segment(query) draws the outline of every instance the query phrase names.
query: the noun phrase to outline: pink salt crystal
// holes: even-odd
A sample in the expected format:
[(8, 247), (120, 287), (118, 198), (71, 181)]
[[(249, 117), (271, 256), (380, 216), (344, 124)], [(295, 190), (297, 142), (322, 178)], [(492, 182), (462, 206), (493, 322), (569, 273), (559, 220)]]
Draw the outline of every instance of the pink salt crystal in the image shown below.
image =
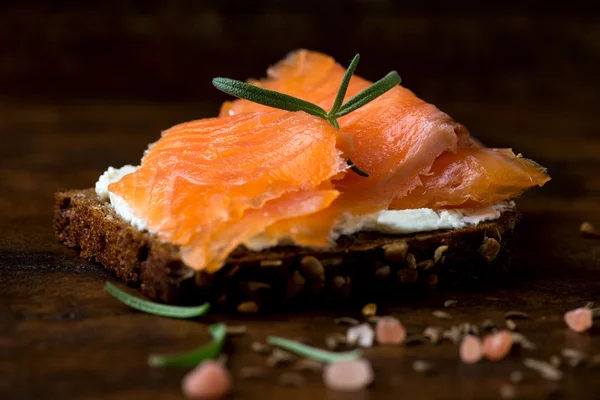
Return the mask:
[(472, 335), (466, 335), (463, 339), (460, 345), (459, 352), (460, 357), (463, 362), (467, 364), (474, 364), (481, 360), (484, 354), (482, 341), (479, 337)]
[(502, 359), (506, 357), (509, 353), (511, 349), (513, 342), (511, 331), (503, 330), (496, 333), (491, 334), (486, 336), (483, 341), (483, 351), (486, 358), (491, 361), (497, 361)]
[(377, 322), (375, 331), (376, 337), (378, 343), (384, 345), (396, 345), (401, 343), (405, 339), (406, 335), (406, 331), (401, 323), (397, 318), (391, 317), (383, 317)]
[(371, 384), (374, 378), (374, 374), (370, 362), (365, 359), (358, 359), (347, 361), (340, 361), (326, 365), (323, 375), (323, 379), (326, 386), (330, 389), (340, 391), (349, 392), (358, 391), (366, 387)]
[(568, 327), (572, 330), (576, 332), (581, 333), (586, 331), (590, 329), (593, 323), (593, 314), (591, 310), (586, 307), (582, 307), (569, 311), (564, 315), (564, 319)]
[(219, 362), (212, 360), (208, 360), (203, 362), (185, 376), (182, 382), (182, 390), (187, 397), (193, 399), (218, 399), (223, 397), (229, 393), (231, 389), (231, 378), (227, 369)]

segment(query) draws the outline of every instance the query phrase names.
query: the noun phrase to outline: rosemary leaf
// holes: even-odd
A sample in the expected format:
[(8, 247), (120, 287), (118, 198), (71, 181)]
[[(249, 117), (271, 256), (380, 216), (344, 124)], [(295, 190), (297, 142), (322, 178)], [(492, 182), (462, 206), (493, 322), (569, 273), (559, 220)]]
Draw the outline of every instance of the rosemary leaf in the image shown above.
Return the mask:
[(351, 170), (360, 176), (364, 177), (368, 177), (370, 176), (369, 173), (363, 170), (356, 166), (350, 158), (348, 158), (347, 161), (347, 165), (349, 165)]
[(336, 119), (352, 112), (380, 96), (400, 83), (401, 79), (396, 71), (392, 71), (383, 78), (376, 82), (353, 97), (343, 104), (339, 110), (335, 115)]
[(267, 343), (295, 353), (307, 358), (322, 362), (329, 363), (353, 360), (361, 357), (361, 351), (357, 350), (346, 352), (332, 352), (312, 347), (299, 342), (279, 337), (271, 336), (267, 338)]
[(327, 119), (327, 112), (318, 106), (309, 102), (302, 100), (298, 98), (274, 91), (262, 88), (243, 82), (227, 78), (222, 78), (218, 77), (213, 79), (213, 85), (218, 89), (233, 96), (271, 107), (289, 111), (303, 111), (312, 115)]
[(203, 305), (190, 307), (165, 305), (153, 302), (139, 298), (121, 290), (109, 282), (106, 281), (105, 290), (121, 302), (137, 310), (152, 314), (174, 318), (194, 318), (206, 314), (210, 307), (210, 303), (204, 303)]
[(334, 116), (342, 105), (344, 98), (346, 94), (349, 83), (360, 59), (360, 55), (356, 54), (351, 63), (346, 71), (339, 88), (333, 105), (328, 115), (330, 116)]
[(148, 359), (149, 365), (156, 367), (171, 366), (178, 367), (193, 368), (201, 362), (207, 359), (214, 359), (220, 354), (227, 334), (226, 324), (220, 323), (209, 326), (209, 332), (213, 338), (212, 342), (186, 353), (183, 353), (175, 355), (150, 355)]

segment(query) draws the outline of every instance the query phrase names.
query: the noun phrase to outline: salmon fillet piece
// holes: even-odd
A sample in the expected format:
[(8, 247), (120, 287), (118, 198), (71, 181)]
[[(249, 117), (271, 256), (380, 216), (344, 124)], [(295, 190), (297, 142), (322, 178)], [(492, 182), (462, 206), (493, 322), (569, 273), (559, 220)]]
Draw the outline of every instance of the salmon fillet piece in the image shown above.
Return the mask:
[[(339, 191), (333, 188), (330, 180), (342, 178), (347, 168), (339, 147), (350, 148), (344, 137), (326, 121), (302, 112), (269, 111), (222, 118), (211, 118), (176, 125), (164, 132), (159, 140), (150, 146), (136, 171), (109, 185), (110, 192), (123, 198), (137, 217), (146, 221), (149, 230), (156, 233), (160, 239), (182, 246), (182, 260), (196, 270), (205, 269), (210, 272), (218, 270), (233, 249), (278, 221), (313, 214), (328, 207), (339, 195)], [(331, 220), (322, 222), (333, 226), (336, 221), (332, 215)], [(321, 245), (327, 245), (327, 238), (322, 238)]]
[[(424, 207), (433, 208), (455, 207), (465, 204), (475, 207), (495, 203), (518, 195), (528, 188), (537, 185), (541, 186), (550, 179), (542, 167), (525, 158), (517, 158), (507, 149), (491, 152), (481, 148), (472, 141), (466, 128), (432, 105), (421, 100), (408, 89), (398, 86), (365, 106), (339, 119), (341, 129), (355, 138), (354, 150), (350, 155), (355, 164), (370, 174), (369, 179), (349, 174), (335, 185), (342, 193), (336, 204), (344, 203), (355, 215), (390, 207), (399, 209)], [(267, 78), (263, 80), (250, 80), (252, 84), (294, 96), (316, 104), (327, 110), (332, 106), (345, 69), (332, 58), (323, 54), (306, 50), (298, 50), (268, 69)], [(222, 104), (220, 115), (236, 115), (270, 108), (244, 100), (237, 100)], [(350, 82), (346, 101), (372, 83), (354, 74)]]

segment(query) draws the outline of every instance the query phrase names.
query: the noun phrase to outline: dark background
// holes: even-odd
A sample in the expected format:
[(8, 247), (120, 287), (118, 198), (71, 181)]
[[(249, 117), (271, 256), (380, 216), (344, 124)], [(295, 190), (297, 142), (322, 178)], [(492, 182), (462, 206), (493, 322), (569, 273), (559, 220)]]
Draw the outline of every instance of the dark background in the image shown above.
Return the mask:
[[(578, 226), (587, 219), (600, 227), (600, 132), (598, 117), (600, 78), (600, 19), (597, 7), (573, 1), (550, 2), (422, 1), (359, 0), (344, 2), (316, 1), (152, 1), (0, 1), (0, 399), (181, 399), (180, 382), (185, 371), (148, 369), (145, 358), (151, 353), (172, 353), (196, 347), (208, 339), (205, 323), (153, 317), (132, 311), (103, 292), (104, 281), (117, 279), (97, 264), (78, 258), (76, 253), (57, 242), (52, 229), (53, 195), (58, 188), (90, 188), (107, 167), (139, 162), (144, 148), (159, 137), (160, 131), (182, 121), (215, 115), (225, 96), (211, 87), (210, 80), (219, 75), (242, 79), (263, 76), (267, 67), (298, 46), (328, 52), (345, 65), (357, 51), (363, 55), (357, 73), (374, 80), (395, 68), (403, 78), (403, 84), (465, 125), (489, 146), (513, 148), (547, 167), (553, 181), (527, 192), (517, 203), (523, 217), (515, 243), (512, 280), (490, 287), (483, 285), (475, 292), (435, 292), (425, 298), (380, 305), (381, 313), (399, 316), (416, 333), (427, 326), (480, 321), (489, 318), (502, 325), (504, 312), (515, 308), (529, 313), (532, 319), (518, 322), (521, 331), (540, 347), (535, 353), (518, 352), (502, 362), (466, 366), (459, 363), (455, 345), (375, 348), (368, 354), (377, 372), (375, 385), (362, 399), (380, 400), (398, 392), (409, 398), (454, 399), (496, 399), (511, 370), (524, 370), (525, 380), (518, 388), (518, 398), (597, 399), (600, 392), (597, 368), (566, 369), (563, 382), (547, 382), (521, 365), (525, 355), (546, 360), (568, 346), (592, 355), (600, 352), (600, 326), (581, 336), (567, 330), (561, 317), (565, 311), (600, 299), (600, 241), (581, 238)], [(265, 380), (242, 380), (236, 375), (242, 366), (264, 365), (264, 359), (250, 350), (250, 344), (269, 335), (304, 337), (321, 346), (325, 336), (339, 330), (332, 321), (341, 314), (359, 317), (359, 309), (300, 312), (292, 315), (258, 316), (212, 315), (206, 320), (248, 325), (248, 334), (231, 340), (226, 350), (234, 378), (235, 399), (334, 399), (318, 375), (310, 375), (303, 389), (274, 385), (283, 369), (273, 369)], [(451, 321), (438, 321), (430, 314), (450, 298), (459, 300)], [(420, 358), (434, 362), (438, 373), (426, 375), (413, 372), (411, 364)]]
[(534, 102), (552, 107), (595, 108), (600, 80), (600, 25), (596, 6), (571, 1), (551, 2), (516, 1), (502, 2), (462, 1), (428, 2), (376, 0), (329, 1), (325, 0), (207, 1), (112, 1), (102, 2), (68, 1), (48, 2), (38, 1), (5, 1), (0, 8), (0, 91), (5, 96), (22, 99), (132, 99), (186, 101), (218, 101), (225, 98), (210, 86), (211, 77), (220, 75), (241, 79), (262, 76), (267, 66), (294, 49), (301, 47), (327, 52), (346, 64), (357, 51), (363, 56), (358, 73), (373, 80), (393, 69), (398, 70), (406, 86), (435, 104), (455, 101), (523, 104)]

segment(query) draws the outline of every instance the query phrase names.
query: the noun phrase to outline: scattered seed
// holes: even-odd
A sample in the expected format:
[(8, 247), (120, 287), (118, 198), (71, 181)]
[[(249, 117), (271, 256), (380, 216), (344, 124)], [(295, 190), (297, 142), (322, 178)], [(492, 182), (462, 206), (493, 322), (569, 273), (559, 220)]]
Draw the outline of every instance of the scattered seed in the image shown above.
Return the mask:
[(439, 341), (442, 335), (443, 329), (440, 327), (432, 326), (428, 326), (423, 332), (423, 336), (429, 339), (433, 344), (437, 344)]
[(286, 363), (290, 363), (296, 360), (297, 358), (296, 356), (288, 352), (284, 351), (280, 349), (274, 349), (272, 353), (267, 360), (267, 365), (270, 367), (274, 367), (280, 364)]
[(297, 373), (293, 372), (285, 372), (280, 375), (278, 379), (279, 383), (284, 386), (293, 386), (298, 387), (302, 386), (305, 382), (305, 378), (301, 375)]
[(460, 331), (463, 336), (466, 335), (471, 334), (477, 336), (479, 335), (479, 329), (477, 326), (470, 323), (464, 323), (460, 325), (459, 324)]
[(444, 307), (447, 308), (451, 308), (456, 306), (458, 302), (457, 300), (448, 300), (444, 302)]
[(248, 328), (244, 325), (239, 325), (237, 326), (227, 326), (226, 331), (227, 335), (242, 335), (246, 333), (247, 329)]
[(325, 338), (326, 343), (326, 347), (331, 350), (338, 350), (341, 348), (345, 347), (348, 343), (345, 336), (341, 334), (335, 334), (329, 336)]
[(600, 307), (596, 307), (598, 308), (590, 308), (590, 309), (592, 313), (592, 319), (596, 319), (600, 318)]
[(520, 319), (528, 319), (530, 318), (528, 314), (524, 312), (516, 310), (513, 310), (506, 312), (504, 316), (505, 319), (513, 319), (511, 320)]
[(535, 350), (537, 346), (522, 334), (517, 332), (511, 332), (512, 340), (513, 344), (516, 344), (523, 348), (527, 350)]
[(272, 350), (272, 347), (266, 344), (256, 341), (252, 343), (251, 348), (253, 352), (264, 354), (270, 354)]
[(263, 260), (261, 261), (260, 262), (260, 266), (263, 267), (272, 267), (281, 266), (283, 262), (281, 261), (283, 260)]
[(182, 385), (182, 389), (184, 393), (188, 398), (197, 399), (213, 399), (222, 398), (230, 392), (231, 388), (231, 378), (227, 369), (221, 364), (213, 360), (205, 360), (183, 378)]
[(238, 376), (242, 379), (258, 379), (262, 378), (266, 375), (266, 371), (263, 367), (255, 366), (246, 366), (239, 369)]
[(339, 317), (341, 318), (337, 318), (333, 321), (338, 325), (349, 325), (353, 326), (361, 324), (360, 323), (357, 319), (349, 317)]
[(448, 313), (444, 311), (438, 310), (432, 312), (432, 315), (437, 318), (442, 319), (452, 319), (452, 316)]
[(485, 319), (481, 324), (481, 326), (482, 330), (487, 331), (495, 329), (496, 327), (495, 323), (491, 320), (489, 319)]
[(367, 303), (362, 309), (362, 315), (366, 318), (372, 317), (376, 315), (377, 311), (377, 305), (374, 303)]
[(468, 335), (463, 338), (459, 350), (459, 354), (462, 361), (467, 364), (475, 364), (483, 358), (484, 354), (482, 341), (477, 337), (472, 335)]
[(513, 384), (517, 384), (523, 381), (524, 377), (524, 375), (522, 371), (516, 370), (514, 371), (512, 371), (509, 376), (509, 379)]
[(589, 308), (583, 307), (569, 311), (565, 313), (564, 318), (565, 322), (570, 329), (575, 332), (582, 333), (590, 329), (593, 323), (593, 313)]
[(383, 317), (377, 322), (375, 330), (376, 338), (378, 343), (382, 345), (397, 345), (401, 343), (406, 337), (406, 330), (398, 319), (393, 317)]
[(585, 358), (586, 356), (584, 353), (576, 349), (570, 348), (564, 348), (561, 353), (563, 357), (568, 358)]
[(347, 331), (346, 339), (348, 343), (357, 344), (361, 347), (367, 348), (372, 347), (375, 333), (373, 329), (369, 324), (366, 323), (351, 327)]
[(483, 351), (486, 358), (491, 361), (498, 361), (505, 358), (509, 353), (513, 344), (513, 340), (512, 333), (505, 330), (503, 330), (496, 333), (490, 334), (485, 337), (483, 341)]
[(593, 224), (587, 221), (584, 221), (580, 226), (580, 231), (581, 233), (584, 238), (593, 238), (595, 239), (600, 238), (600, 232), (595, 228)]
[(420, 360), (415, 360), (412, 364), (412, 369), (416, 372), (421, 373), (425, 373), (432, 372), (434, 368), (432, 363), (426, 361)]
[(294, 369), (295, 369), (301, 372), (311, 372), (318, 373), (322, 372), (323, 367), (323, 363), (320, 362), (315, 360), (309, 359), (302, 359), (297, 361), (294, 365)]
[(526, 358), (524, 361), (525, 366), (538, 372), (542, 378), (553, 381), (557, 381), (562, 379), (563, 375), (562, 371), (561, 371), (547, 362), (530, 358)]
[(357, 359), (355, 360), (338, 362), (327, 364), (324, 369), (323, 378), (325, 384), (329, 389), (347, 392), (352, 392), (361, 390), (371, 384), (374, 378), (374, 373), (371, 364), (365, 359)]
[(590, 309), (594, 308), (594, 302), (592, 301), (588, 302), (583, 306), (586, 308), (590, 308)]
[(513, 319), (506, 319), (505, 323), (506, 323), (507, 328), (512, 331), (513, 331), (517, 330), (517, 326)]
[(570, 348), (566, 348), (562, 350), (562, 356), (567, 359), (567, 363), (572, 367), (577, 367), (581, 365), (586, 359), (587, 355), (580, 351), (576, 349)]
[(256, 302), (250, 301), (246, 301), (241, 303), (237, 306), (237, 311), (241, 313), (256, 313), (259, 311), (259, 307)]
[(454, 325), (449, 329), (443, 332), (442, 337), (449, 340), (453, 343), (456, 344), (460, 343), (460, 342), (464, 335), (463, 335), (461, 327), (457, 325)]
[(516, 395), (516, 387), (510, 384), (504, 384), (500, 387), (499, 391), (500, 395), (503, 399), (513, 399)]
[(405, 346), (412, 346), (416, 345), (421, 344), (423, 343), (425, 339), (423, 335), (418, 334), (414, 334), (412, 335), (406, 336), (402, 343)]
[(556, 368), (560, 368), (562, 364), (562, 361), (560, 357), (556, 355), (552, 355), (550, 358), (550, 364)]

